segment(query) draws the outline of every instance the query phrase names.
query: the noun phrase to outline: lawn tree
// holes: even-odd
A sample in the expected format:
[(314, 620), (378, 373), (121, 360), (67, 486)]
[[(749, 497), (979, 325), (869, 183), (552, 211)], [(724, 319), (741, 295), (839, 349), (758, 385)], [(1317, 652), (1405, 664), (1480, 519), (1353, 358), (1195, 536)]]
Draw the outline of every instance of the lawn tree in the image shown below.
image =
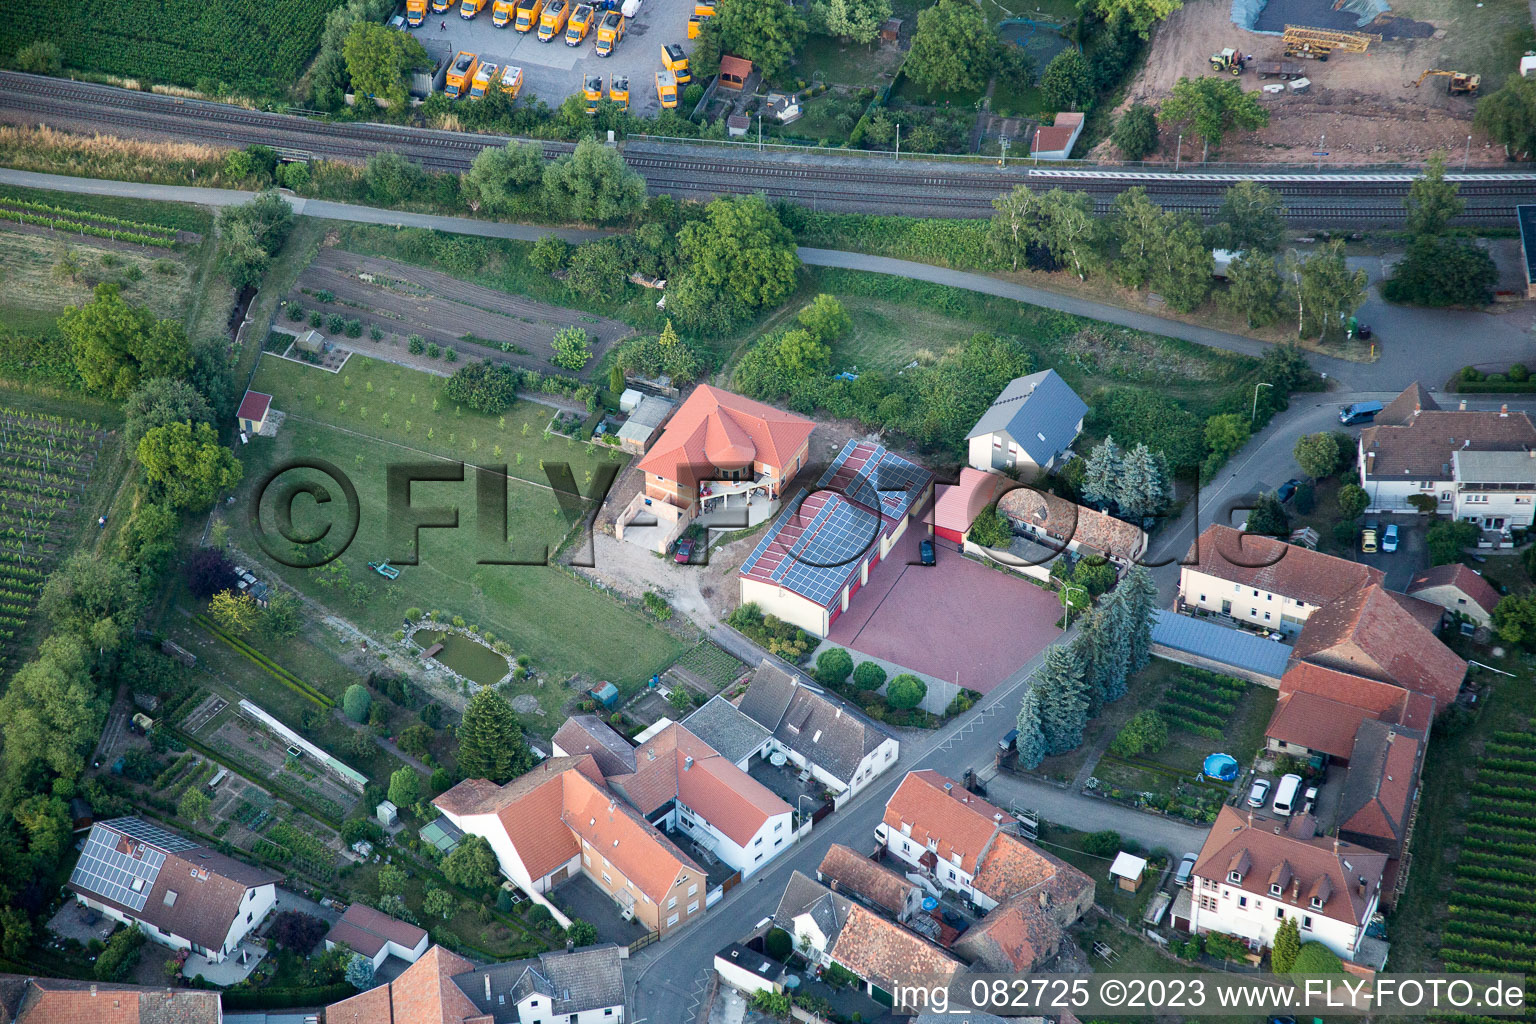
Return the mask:
[(352, 721), (360, 724), (367, 721), (372, 702), (372, 698), (369, 692), (362, 684), (352, 683), (344, 690), (342, 700), (342, 708), (344, 712)]
[(892, 9), (890, 0), (815, 0), (811, 5), (811, 23), (826, 34), (847, 41), (868, 44), (876, 39), (881, 25), (891, 16)]
[(1019, 766), (1026, 770), (1032, 770), (1039, 766), (1047, 753), (1043, 729), (1043, 716), (1041, 706), (1041, 690), (1036, 682), (1027, 687), (1016, 719), (1017, 736), (1015, 743)]
[(1474, 117), (1474, 126), (1488, 135), (1493, 141), (1502, 145), (1508, 158), (1518, 160), (1527, 160), (1536, 149), (1536, 80), (1509, 74), (1500, 90), (1480, 98)]
[(444, 876), (450, 883), (466, 890), (478, 897), (494, 890), (499, 883), (499, 869), (497, 859), (488, 842), (481, 836), (469, 836), (444, 859), (441, 866)]
[(568, 326), (557, 330), (551, 343), (553, 354), (551, 361), (557, 366), (574, 371), (582, 369), (591, 358), (586, 329), (578, 326)]
[(883, 667), (874, 661), (866, 661), (859, 664), (855, 669), (852, 676), (854, 686), (861, 691), (875, 691), (885, 684), (887, 675)]
[(359, 102), (366, 95), (396, 110), (403, 108), (409, 99), (406, 81), (406, 73), (414, 68), (430, 66), (430, 59), (423, 46), (411, 35), (397, 31), (379, 23), (359, 21), (349, 31), (343, 44), (343, 53), (347, 71)]
[(404, 867), (396, 864), (385, 864), (379, 871), (376, 879), (376, 883), (379, 894), (383, 897), (392, 897), (397, 899), (403, 896), (409, 883), (409, 877)]
[(166, 377), (143, 379), (128, 396), (123, 408), (124, 418), (124, 440), (130, 449), (136, 447), (138, 442), (149, 430), (174, 422), (194, 422), (213, 423), (214, 417), (213, 410), (204, 396), (184, 380)]
[(705, 209), (705, 218), (685, 225), (678, 237), (680, 249), (688, 265), (687, 275), (695, 282), (718, 295), (728, 296), (752, 310), (780, 304), (793, 292), (800, 264), (793, 235), (761, 194), (743, 197), (714, 199)]
[(211, 804), (211, 800), (202, 787), (194, 785), (188, 788), (183, 794), (177, 804), (177, 814), (185, 821), (195, 824), (207, 817)]
[(1012, 44), (1000, 44), (996, 50), (994, 73), (997, 80), (1020, 90), (1034, 86), (1039, 69), (1034, 57), (1021, 46)]
[[(831, 343), (852, 328), (852, 321), (840, 301), (834, 295), (818, 294), (810, 303), (799, 311), (796, 318), (799, 324), (822, 342)], [(672, 339), (675, 344), (677, 339), (674, 332)]]
[(1006, 549), (1012, 541), (1013, 533), (1006, 516), (997, 509), (994, 502), (981, 511), (973, 522), (966, 536), (969, 541), (984, 548), (995, 549)]
[[(1152, 635), (1152, 621), (1158, 605), (1158, 590), (1150, 571), (1144, 565), (1133, 565), (1113, 594), (1123, 608), (1125, 617), (1123, 627), (1127, 651), (1126, 664), (1127, 674), (1133, 674), (1142, 670), (1151, 661)], [(1109, 699), (1117, 699), (1125, 693), (1122, 685), (1120, 692)]]
[(257, 624), (261, 612), (250, 595), (226, 589), (217, 593), (210, 599), (208, 610), (211, 618), (223, 630), (238, 638), (247, 635)]
[(329, 929), (328, 923), (313, 915), (296, 910), (285, 910), (275, 914), (267, 934), (280, 946), (303, 955), (308, 954), (321, 940)]
[(399, 808), (411, 808), (421, 799), (420, 778), (416, 770), (408, 765), (404, 765), (391, 774), (388, 789), (388, 800)]
[(1166, 745), (1168, 737), (1167, 723), (1156, 710), (1145, 709), (1134, 714), (1116, 734), (1109, 748), (1111, 753), (1123, 758), (1139, 757), (1144, 754), (1155, 754)]
[(520, 142), (512, 139), (502, 148), (486, 148), (476, 155), (469, 170), (464, 174), (462, 192), (471, 210), (483, 209), (495, 213), (506, 212), (533, 187), (541, 183), (545, 168), (545, 160), (541, 143), (535, 142)]
[(1253, 508), (1249, 510), (1245, 529), (1247, 533), (1276, 537), (1284, 537), (1289, 535), (1289, 524), (1286, 512), (1276, 496), (1270, 492), (1259, 496)]
[(83, 305), (67, 307), (57, 319), (58, 329), (70, 346), (74, 362), (89, 391), (118, 399), (128, 396), (142, 379), (161, 377), (184, 377), (192, 362), (186, 337), (179, 321), (157, 320), (147, 308), (129, 306), (121, 297), (119, 284), (111, 283), (97, 284), (91, 301)]
[(1018, 270), (1021, 262), (1027, 261), (1029, 250), (1039, 242), (1041, 214), (1041, 195), (1025, 185), (1017, 185), (1009, 192), (996, 197), (991, 204), (995, 211), (989, 224), (989, 242), (999, 257), (1010, 261), (1012, 270)]
[(430, 746), (435, 738), (434, 730), (428, 725), (419, 722), (406, 726), (401, 730), (396, 738), (397, 745), (405, 752), (419, 758), (426, 756), (430, 751)]
[(1169, 476), (1165, 461), (1160, 454), (1153, 452), (1144, 442), (1140, 442), (1124, 454), (1121, 463), (1115, 502), (1121, 515), (1134, 519), (1158, 515), (1166, 506), (1170, 496)]
[(1097, 556), (1086, 556), (1079, 559), (1074, 567), (1072, 579), (1074, 584), (1086, 590), (1090, 598), (1096, 598), (1109, 590), (1116, 582), (1116, 570), (1107, 560)]
[(1171, 95), (1160, 108), (1159, 119), (1164, 127), (1184, 126), (1206, 144), (1202, 160), (1207, 159), (1212, 148), (1218, 148), (1225, 134), (1235, 128), (1252, 132), (1268, 124), (1270, 114), (1259, 102), (1257, 92), (1244, 92), (1238, 80), (1229, 76), (1203, 76), (1196, 78), (1180, 78), (1173, 88)]
[(1111, 136), (1111, 140), (1127, 161), (1141, 161), (1157, 149), (1159, 133), (1155, 109), (1147, 104), (1137, 103), (1129, 107), (1116, 123)]
[(219, 444), (216, 432), (207, 423), (192, 424), (181, 422), (155, 428), (146, 433), (137, 446), (137, 456), (148, 480), (155, 485), (173, 507), (180, 510), (199, 511), (211, 505), (219, 494), (233, 488), (242, 478), (242, 466), (229, 449)]
[(432, 886), (427, 886), (424, 892), (422, 905), (423, 913), (447, 920), (454, 914), (455, 900), (451, 892)]
[(1090, 451), (1083, 478), (1081, 494), (1086, 501), (1104, 508), (1112, 506), (1118, 496), (1123, 462), (1123, 453), (1110, 434)]
[(73, 780), (84, 768), (86, 750), (99, 735), (106, 714), (88, 670), (90, 651), (78, 637), (57, 631), (42, 642), (37, 655), (15, 672), (0, 703), (8, 777), (14, 780), (40, 768)]
[(1075, 111), (1092, 103), (1094, 92), (1091, 71), (1087, 60), (1078, 48), (1070, 46), (1058, 53), (1046, 66), (1041, 76), (1041, 90), (1047, 103), (1052, 107), (1061, 110)]
[(1330, 476), (1338, 469), (1340, 461), (1340, 451), (1338, 441), (1333, 433), (1324, 431), (1301, 436), (1297, 439), (1293, 451), (1293, 456), (1304, 473), (1314, 479), (1324, 479)]
[(1210, 416), (1206, 421), (1204, 431), (1205, 442), (1209, 453), (1207, 466), (1219, 466), (1244, 446), (1251, 436), (1251, 423), (1236, 412)]
[(183, 567), (183, 576), (189, 591), (197, 598), (209, 598), (221, 591), (233, 590), (239, 586), (233, 563), (218, 548), (200, 548), (186, 558)]
[[(774, 78), (789, 66), (807, 31), (807, 23), (794, 7), (787, 4), (762, 3), (757, 0), (720, 0), (715, 5), (715, 16), (708, 24), (707, 34), (713, 36), (717, 55), (726, 53), (740, 56), (752, 61), (765, 80)], [(705, 62), (704, 72), (714, 71)]]
[(579, 142), (572, 153), (559, 158), (545, 167), (543, 179), (547, 205), (553, 213), (584, 223), (607, 224), (626, 219), (638, 213), (644, 205), (646, 189), (644, 179), (628, 167), (617, 150), (605, 147), (590, 137)]
[(1144, 39), (1148, 38), (1152, 27), (1182, 7), (1182, 0), (1093, 0), (1092, 9), (1103, 20), (1112, 24), (1122, 22), (1126, 24)]
[(1298, 337), (1316, 336), (1320, 339), (1344, 334), (1345, 320), (1356, 311), (1365, 299), (1368, 281), (1365, 270), (1349, 270), (1345, 260), (1343, 241), (1337, 239), (1323, 244), (1302, 260), (1292, 251), (1286, 261), (1290, 299), (1297, 307)]
[(1084, 730), (1088, 721), (1088, 701), (1082, 667), (1076, 652), (1070, 646), (1058, 644), (1048, 648), (1042, 665), (1035, 677), (1032, 688), (1040, 691), (1042, 733), (1048, 754), (1057, 755), (1074, 749), (1082, 743)]
[(832, 687), (840, 686), (847, 681), (854, 668), (852, 657), (847, 650), (840, 647), (830, 647), (819, 654), (816, 660), (816, 678), (825, 685)]
[(1500, 639), (1507, 643), (1520, 645), (1527, 650), (1536, 650), (1536, 594), (1517, 595), (1511, 593), (1501, 598), (1492, 613), (1492, 624)]
[(1492, 302), (1498, 279), (1497, 266), (1488, 251), (1473, 241), (1430, 234), (1416, 236), (1409, 244), (1405, 256), (1394, 266), (1391, 277), (1382, 285), (1382, 294), (1388, 301), (1426, 306), (1483, 306)]
[(911, 47), (903, 66), (905, 74), (929, 91), (972, 91), (984, 88), (992, 72), (997, 43), (995, 35), (980, 8), (963, 0), (940, 0), (936, 4), (920, 11)]
[(373, 987), (374, 967), (372, 961), (360, 954), (354, 952), (348, 960), (344, 972), (344, 980), (360, 992)]
[(904, 672), (891, 679), (886, 689), (886, 700), (891, 707), (900, 710), (916, 708), (921, 704), (927, 693), (927, 686), (917, 676)]
[(598, 941), (598, 933), (596, 927), (589, 922), (579, 919), (574, 919), (566, 932), (566, 938), (577, 948), (593, 945)]
[(1301, 949), (1301, 942), (1298, 922), (1296, 917), (1288, 915), (1277, 930), (1272, 943), (1271, 954), (1271, 971), (1276, 974), (1287, 973), (1293, 969)]
[(1284, 288), (1273, 257), (1262, 253), (1246, 251), (1228, 265), (1226, 290), (1222, 298), (1226, 306), (1243, 316), (1249, 328), (1260, 328), (1275, 322), (1279, 318)]
[(1284, 240), (1285, 210), (1279, 194), (1258, 182), (1245, 179), (1228, 188), (1225, 192), (1212, 229), (1212, 241), (1218, 247), (1236, 251), (1273, 254), (1279, 250)]
[(1445, 180), (1445, 160), (1442, 154), (1434, 153), (1426, 161), (1423, 174), (1412, 182), (1404, 206), (1407, 212), (1406, 227), (1410, 235), (1438, 235), (1444, 232), (1449, 222), (1464, 210), (1465, 202), (1458, 196), (1458, 186)]
[(483, 778), (501, 784), (533, 767), (533, 759), (511, 706), (494, 690), (488, 687), (476, 691), (467, 704), (458, 733), (460, 774), (467, 779)]
[(1481, 531), (1477, 524), (1469, 521), (1440, 519), (1431, 523), (1426, 531), (1426, 543), (1431, 565), (1453, 564), (1461, 560), (1464, 550), (1476, 544)]
[(1340, 516), (1347, 521), (1352, 521), (1360, 516), (1369, 505), (1369, 496), (1363, 488), (1354, 482), (1350, 482), (1342, 485), (1337, 493), (1336, 498)]

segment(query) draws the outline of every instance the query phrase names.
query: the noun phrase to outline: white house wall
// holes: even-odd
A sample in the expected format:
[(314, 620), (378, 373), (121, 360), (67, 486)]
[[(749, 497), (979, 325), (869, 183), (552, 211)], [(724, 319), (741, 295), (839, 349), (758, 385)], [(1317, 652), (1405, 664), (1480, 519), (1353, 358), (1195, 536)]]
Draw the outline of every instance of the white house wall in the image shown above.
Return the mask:
[[(1277, 593), (1260, 590), (1204, 573), (1185, 566), (1181, 571), (1180, 595), (1187, 606), (1200, 608), (1216, 614), (1227, 614), (1238, 620), (1286, 632), (1299, 632), (1301, 626), (1316, 608)], [(1223, 601), (1230, 601), (1230, 609), (1223, 611)]]
[(248, 890), (223, 944), (223, 951), (233, 950), (246, 934), (258, 928), (276, 903), (275, 883), (271, 883)]
[[(1233, 934), (1265, 946), (1272, 945), (1276, 931), (1285, 918), (1297, 919), (1302, 942), (1319, 941), (1345, 960), (1353, 960), (1360, 928), (1351, 922), (1341, 921), (1305, 907), (1296, 907), (1277, 900), (1219, 883), (1211, 890), (1209, 879), (1195, 879), (1196, 888), (1192, 895), (1192, 926), (1194, 931), (1202, 934), (1212, 932)], [(1215, 910), (1202, 907), (1202, 897), (1208, 898), (1215, 894)], [(1374, 911), (1377, 900), (1373, 897), (1365, 919)], [(1311, 928), (1303, 927), (1306, 917), (1311, 918)], [(1277, 908), (1282, 909), (1286, 917), (1276, 917)], [(1336, 894), (1335, 900), (1345, 898)]]
[(742, 604), (756, 603), (765, 614), (772, 614), (784, 621), (794, 624), (818, 637), (825, 637), (829, 631), (828, 612), (825, 608), (784, 588), (761, 581), (743, 578), (739, 580)]

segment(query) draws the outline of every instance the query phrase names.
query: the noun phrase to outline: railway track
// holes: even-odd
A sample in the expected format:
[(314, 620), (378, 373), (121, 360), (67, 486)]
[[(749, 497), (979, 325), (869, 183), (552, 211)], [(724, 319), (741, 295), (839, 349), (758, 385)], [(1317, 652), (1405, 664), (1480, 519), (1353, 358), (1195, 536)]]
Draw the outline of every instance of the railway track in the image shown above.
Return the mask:
[[(884, 166), (850, 158), (764, 155), (745, 148), (728, 153), (702, 147), (633, 142), (624, 145), (625, 160), (646, 179), (649, 189), (689, 198), (761, 192), (768, 196), (827, 210), (967, 217), (990, 215), (992, 198), (1020, 184), (1039, 189), (1062, 187), (1087, 192), (1101, 212), (1125, 189), (1141, 186), (1162, 205), (1209, 217), (1217, 210), (1222, 192), (1238, 179), (1258, 179), (1282, 195), (1292, 223), (1325, 226), (1386, 225), (1403, 219), (1402, 201), (1415, 175), (1408, 173), (1205, 173), (1025, 166), (956, 168), (920, 161)], [(359, 161), (377, 152), (396, 151), (435, 171), (463, 171), (483, 148), (505, 145), (506, 137), (356, 122), (335, 122), (39, 76), (0, 71), (0, 121), (49, 125), (58, 129), (237, 146), (264, 144), (316, 158)], [(1468, 206), (1458, 221), (1470, 225), (1508, 223), (1515, 205), (1536, 201), (1536, 172), (1452, 173)], [(572, 150), (571, 143), (543, 142), (546, 155), (552, 158)]]

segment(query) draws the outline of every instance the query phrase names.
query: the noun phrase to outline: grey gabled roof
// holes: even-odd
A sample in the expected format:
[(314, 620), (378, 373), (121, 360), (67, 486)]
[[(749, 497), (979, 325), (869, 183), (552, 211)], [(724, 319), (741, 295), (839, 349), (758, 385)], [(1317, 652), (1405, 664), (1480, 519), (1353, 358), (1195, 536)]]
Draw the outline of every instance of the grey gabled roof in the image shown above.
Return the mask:
[(553, 741), (566, 756), (592, 755), (604, 777), (635, 773), (636, 763), (634, 747), (605, 722), (592, 714), (580, 714), (569, 717), (553, 735)]
[(774, 739), (849, 785), (864, 757), (892, 735), (854, 707), (790, 674), (765, 658), (741, 702), (740, 711), (759, 725), (771, 731)]
[(684, 720), (683, 726), (731, 761), (738, 764), (758, 751), (771, 735), (771, 731), (745, 714), (720, 695), (716, 695)]
[(1089, 410), (1086, 404), (1054, 370), (1047, 369), (1012, 380), (967, 435), (967, 439), (992, 434), (1004, 434), (1023, 449), (1035, 463), (1042, 465), (1069, 447), (1076, 436), (1076, 427)]
[[(499, 963), (453, 976), (453, 983), (484, 1013), (491, 1014), (496, 1024), (514, 1024), (517, 1020), (516, 1002), (534, 992), (549, 996), (555, 1017), (625, 1004), (620, 947), (611, 943), (574, 950), (542, 953), (535, 958)], [(486, 978), (490, 979), (490, 995), (487, 999)]]
[(794, 918), (808, 912), (827, 939), (829, 947), (834, 944), (843, 926), (847, 922), (851, 905), (848, 899), (796, 870), (792, 874), (773, 917), (774, 924), (794, 935)]

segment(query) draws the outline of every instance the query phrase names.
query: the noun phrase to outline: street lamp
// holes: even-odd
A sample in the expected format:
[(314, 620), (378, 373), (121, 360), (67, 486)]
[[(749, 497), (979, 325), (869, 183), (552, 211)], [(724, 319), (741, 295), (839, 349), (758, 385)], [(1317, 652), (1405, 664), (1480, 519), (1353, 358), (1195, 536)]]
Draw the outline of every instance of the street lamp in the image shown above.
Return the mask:
[(1464, 154), (1463, 172), (1465, 173), (1467, 169), (1470, 157), (1470, 146), (1472, 139), (1471, 133), (1466, 138), (1466, 148)]
[(897, 122), (895, 133), (895, 160), (899, 161), (899, 149), (901, 125)]
[[(806, 799), (810, 798), (810, 795), (802, 793), (797, 796), (796, 810), (796, 814), (800, 816), (801, 826), (807, 820), (802, 811), (800, 801)], [(796, 831), (798, 836), (800, 828), (797, 824)]]
[(1256, 419), (1256, 405), (1259, 389), (1263, 387), (1273, 387), (1272, 383), (1260, 382), (1255, 385), (1251, 418), (1251, 425)]
[(1001, 152), (1001, 162), (1000, 166), (1006, 168), (1006, 161), (1007, 153), (1010, 142), (1008, 136), (1000, 136), (999, 141)]
[(1182, 148), (1182, 131), (1178, 136), (1176, 150), (1176, 157), (1175, 172), (1179, 170)]
[(1063, 582), (1061, 591), (1063, 604), (1063, 618), (1062, 629), (1065, 630), (1068, 624), (1068, 618), (1067, 614), (1068, 610), (1069, 594), (1073, 589), (1086, 594), (1085, 588), (1078, 585)]

